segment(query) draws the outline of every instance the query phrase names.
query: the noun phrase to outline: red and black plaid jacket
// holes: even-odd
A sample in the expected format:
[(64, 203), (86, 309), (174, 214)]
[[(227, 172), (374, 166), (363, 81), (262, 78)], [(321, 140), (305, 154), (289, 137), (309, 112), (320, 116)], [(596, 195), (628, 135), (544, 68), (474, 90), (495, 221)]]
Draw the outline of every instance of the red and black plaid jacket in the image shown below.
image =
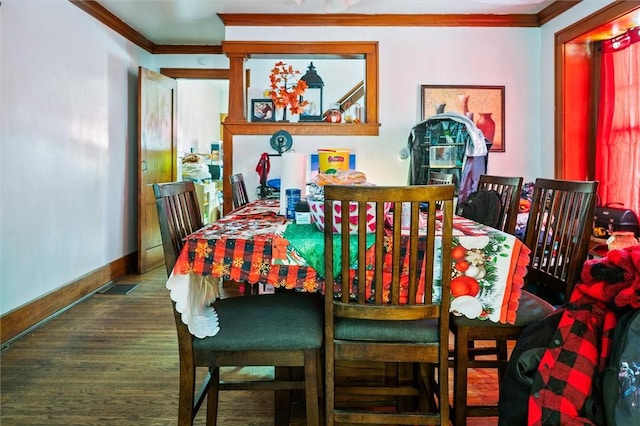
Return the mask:
[(581, 293), (578, 285), (570, 302), (561, 318), (558, 326), (542, 358), (532, 385), (529, 401), (529, 425), (591, 425), (596, 424), (585, 415), (589, 408), (587, 403), (592, 397), (593, 385), (605, 365), (609, 351), (611, 335), (616, 323), (616, 315), (606, 308), (605, 304)]
[[(581, 276), (583, 283), (576, 285), (569, 302), (551, 341), (540, 362), (530, 393), (528, 411), (528, 425), (594, 425), (593, 416), (590, 412), (595, 395), (593, 385), (604, 368), (610, 351), (612, 333), (617, 321), (618, 308), (640, 308), (640, 245), (620, 250), (611, 251), (605, 258), (586, 262)], [(608, 279), (615, 274), (615, 280)]]

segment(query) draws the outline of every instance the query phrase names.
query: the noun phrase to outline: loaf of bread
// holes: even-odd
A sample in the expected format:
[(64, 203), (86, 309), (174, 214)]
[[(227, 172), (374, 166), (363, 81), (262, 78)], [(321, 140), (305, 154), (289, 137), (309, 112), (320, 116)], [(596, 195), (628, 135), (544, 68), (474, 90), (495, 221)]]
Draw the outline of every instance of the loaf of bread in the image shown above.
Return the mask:
[(332, 174), (320, 173), (312, 179), (311, 183), (319, 186), (332, 185), (359, 185), (364, 184), (368, 181), (364, 172), (353, 170), (341, 170)]

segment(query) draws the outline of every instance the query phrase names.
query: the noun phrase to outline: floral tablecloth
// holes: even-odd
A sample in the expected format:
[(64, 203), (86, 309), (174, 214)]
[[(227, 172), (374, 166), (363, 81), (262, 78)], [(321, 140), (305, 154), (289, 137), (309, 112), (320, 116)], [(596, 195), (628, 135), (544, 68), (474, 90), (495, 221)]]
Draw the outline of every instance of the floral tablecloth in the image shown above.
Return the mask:
[[(324, 253), (322, 233), (314, 229), (313, 225), (294, 225), (278, 213), (278, 200), (260, 200), (246, 205), (187, 237), (182, 252), (166, 285), (177, 308), (192, 334), (201, 337), (213, 335), (219, 330), (215, 310), (211, 305), (219, 293), (218, 282), (211, 277), (250, 283), (269, 283), (276, 287), (312, 292), (324, 292), (324, 279), (317, 271), (318, 260), (314, 260), (309, 251), (301, 247), (300, 241), (306, 241), (316, 253)], [(529, 257), (529, 249), (513, 236), (461, 217), (454, 217), (454, 231), (452, 259), (451, 310), (456, 314), (498, 322), (513, 323)]]

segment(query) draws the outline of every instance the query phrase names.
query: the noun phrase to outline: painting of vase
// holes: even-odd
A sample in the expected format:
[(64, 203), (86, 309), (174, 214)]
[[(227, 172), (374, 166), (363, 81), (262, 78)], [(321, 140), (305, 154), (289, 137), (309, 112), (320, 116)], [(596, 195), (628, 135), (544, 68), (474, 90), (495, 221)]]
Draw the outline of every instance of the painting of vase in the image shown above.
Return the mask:
[(492, 142), (490, 152), (505, 152), (504, 132), (505, 124), (505, 110), (504, 106), (505, 92), (505, 86), (471, 86), (457, 85), (453, 86), (433, 85), (421, 85), (421, 121), (425, 120), (434, 115), (434, 111), (447, 113), (458, 114), (469, 119), (476, 127), (482, 131), (485, 138)]
[(484, 137), (493, 143), (495, 135), (495, 131), (496, 125), (492, 117), (492, 113), (480, 112), (480, 118), (477, 120), (476, 125), (483, 133)]

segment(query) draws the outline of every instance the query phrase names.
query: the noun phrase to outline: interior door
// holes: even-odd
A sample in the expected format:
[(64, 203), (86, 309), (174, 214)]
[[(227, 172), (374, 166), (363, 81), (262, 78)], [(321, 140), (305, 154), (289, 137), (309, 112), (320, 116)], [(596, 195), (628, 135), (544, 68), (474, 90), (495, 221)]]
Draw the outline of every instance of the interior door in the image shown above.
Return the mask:
[(155, 183), (175, 181), (177, 176), (175, 160), (177, 154), (176, 127), (177, 84), (175, 80), (147, 69), (140, 67), (138, 79), (138, 206), (138, 269), (141, 274), (163, 264), (164, 258), (161, 238), (158, 223), (155, 201), (151, 184)]

